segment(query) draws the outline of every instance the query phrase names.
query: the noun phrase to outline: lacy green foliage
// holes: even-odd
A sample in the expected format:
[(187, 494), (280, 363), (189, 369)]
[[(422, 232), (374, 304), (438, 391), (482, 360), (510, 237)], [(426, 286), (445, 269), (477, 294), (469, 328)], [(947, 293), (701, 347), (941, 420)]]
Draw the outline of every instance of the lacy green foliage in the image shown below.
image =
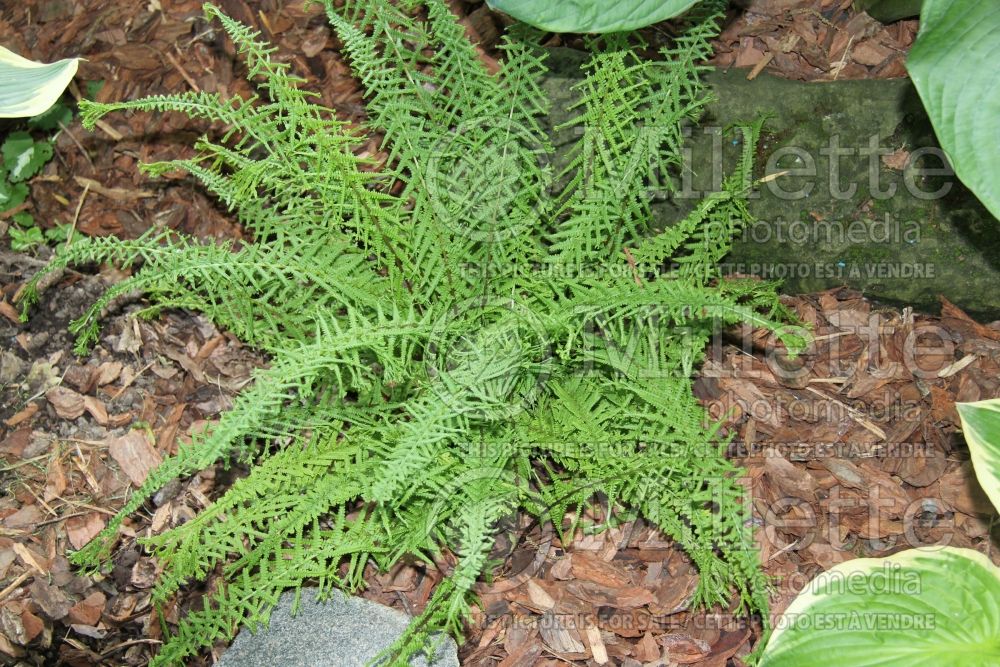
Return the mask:
[(274, 359), (220, 420), (153, 472), (104, 532), (74, 556), (75, 563), (99, 567), (113, 548), (122, 519), (173, 478), (237, 457), (253, 462), (251, 472), (192, 521), (145, 541), (164, 568), (153, 598), (163, 604), (183, 586), (221, 569), (225, 576), (202, 610), (187, 614), (162, 647), (155, 663), (174, 664), (234, 632), (241, 623), (262, 624), (280, 592), (306, 582), (356, 589), (368, 562), (386, 568), (406, 557), (431, 562), (446, 547), (458, 560), (393, 654), (401, 664), (440, 629), (461, 634), (475, 580), (486, 572), (498, 522), (522, 510), (571, 532), (586, 502), (598, 496), (651, 520), (685, 549), (700, 570), (697, 604), (727, 606), (735, 593), (744, 612), (766, 610), (766, 582), (758, 567), (734, 469), (692, 393), (690, 375), (711, 335), (722, 324), (745, 322), (778, 330), (784, 314), (771, 285), (723, 279), (715, 265), (749, 217), (745, 207), (759, 125), (742, 126), (744, 154), (722, 191), (703, 201), (689, 217), (652, 233), (646, 191), (654, 177), (666, 188), (680, 160), (681, 121), (696, 119), (708, 98), (698, 73), (721, 14), (704, 6), (660, 63), (638, 59), (628, 37), (616, 34), (594, 42), (574, 121), (581, 137), (565, 175), (552, 173), (550, 143), (540, 123), (548, 104), (539, 86), (546, 60), (535, 33), (517, 27), (505, 37), (501, 70), (488, 72), (443, 1), (350, 0), (328, 16), (367, 96), (370, 131), (381, 133), (390, 158), (380, 169), (360, 156), (362, 136), (312, 100), (255, 34), (206, 5), (207, 16), (221, 22), (245, 58), (261, 98), (224, 100), (201, 92), (82, 107), (86, 125), (113, 111), (179, 111), (226, 125), (221, 141), (200, 140), (199, 157), (145, 166), (152, 174), (181, 167), (199, 179), (244, 223), (254, 242), (237, 247), (153, 231), (138, 240), (84, 239), (61, 251), (50, 267), (110, 261), (134, 270), (74, 324), (81, 352), (96, 339), (99, 313), (118, 295), (141, 289), (154, 306), (198, 309)]

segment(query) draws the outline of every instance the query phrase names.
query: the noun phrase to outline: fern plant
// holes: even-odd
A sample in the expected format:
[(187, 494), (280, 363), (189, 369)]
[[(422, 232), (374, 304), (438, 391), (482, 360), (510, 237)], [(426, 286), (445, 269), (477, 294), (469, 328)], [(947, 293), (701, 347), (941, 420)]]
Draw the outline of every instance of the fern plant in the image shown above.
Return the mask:
[(220, 420), (157, 468), (100, 535), (72, 558), (79, 565), (101, 567), (115, 546), (121, 521), (167, 482), (222, 461), (247, 460), (252, 470), (192, 521), (145, 540), (162, 567), (153, 600), (163, 605), (185, 585), (221, 568), (226, 579), (199, 610), (185, 615), (159, 651), (154, 664), (176, 664), (246, 625), (263, 624), (281, 592), (306, 583), (357, 590), (367, 563), (385, 569), (404, 558), (431, 562), (445, 548), (458, 558), (390, 657), (402, 665), (439, 630), (461, 636), (474, 583), (486, 570), (499, 520), (522, 510), (570, 534), (585, 502), (600, 493), (613, 506), (634, 509), (680, 545), (700, 570), (696, 602), (767, 614), (767, 590), (745, 521), (738, 472), (692, 393), (690, 375), (718, 324), (746, 322), (780, 331), (784, 314), (772, 285), (723, 278), (716, 265), (749, 216), (745, 207), (760, 124), (741, 126), (744, 152), (723, 190), (706, 199), (687, 217), (659, 229), (652, 226), (647, 189), (653, 177), (668, 183), (680, 164), (682, 123), (697, 120), (709, 96), (699, 77), (724, 3), (703, 3), (660, 63), (637, 57), (635, 37), (618, 34), (593, 40), (572, 122), (580, 138), (564, 172), (555, 173), (543, 120), (549, 105), (539, 83), (546, 70), (540, 33), (516, 26), (504, 39), (501, 71), (489, 73), (444, 1), (350, 0), (326, 6), (328, 17), (367, 97), (367, 131), (381, 133), (389, 160), (379, 165), (360, 155), (363, 134), (319, 105), (257, 34), (206, 4), (206, 15), (222, 24), (244, 58), (260, 97), (225, 99), (203, 91), (81, 107), (86, 126), (114, 111), (179, 111), (226, 126), (222, 139), (198, 141), (198, 157), (144, 166), (153, 175), (180, 168), (195, 176), (237, 216), (253, 240), (245, 245), (209, 242), (155, 229), (137, 240), (83, 239), (60, 251), (49, 268), (108, 261), (134, 269), (73, 325), (81, 355), (97, 339), (99, 315), (118, 296), (138, 289), (150, 297), (149, 316), (167, 307), (197, 309), (273, 359)]

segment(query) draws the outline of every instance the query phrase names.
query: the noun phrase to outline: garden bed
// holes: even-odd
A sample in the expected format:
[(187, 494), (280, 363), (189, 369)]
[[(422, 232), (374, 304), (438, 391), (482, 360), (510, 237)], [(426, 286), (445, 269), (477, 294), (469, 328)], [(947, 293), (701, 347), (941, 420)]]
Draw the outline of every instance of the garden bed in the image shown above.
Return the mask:
[[(5, 237), (0, 263), (0, 330), (4, 343), (0, 385), (0, 488), (0, 660), (33, 664), (145, 665), (163, 634), (148, 593), (158, 569), (134, 539), (186, 522), (246, 471), (219, 465), (165, 488), (126, 524), (108, 573), (86, 575), (70, 567), (65, 554), (93, 538), (156, 461), (176, 451), (177, 444), (225, 411), (265, 359), (200, 316), (174, 310), (153, 321), (136, 320), (139, 303), (117, 302), (92, 355), (76, 359), (67, 327), (119, 273), (107, 267), (96, 275), (67, 271), (51, 284), (29, 322), (22, 325), (11, 301), (50, 251), (11, 252)], [(962, 448), (954, 404), (1000, 394), (1000, 325), (978, 323), (946, 300), (939, 317), (875, 305), (854, 291), (836, 289), (784, 300), (813, 329), (817, 340), (799, 363), (776, 358), (764, 332), (734, 330), (720, 335), (700, 373), (695, 389), (712, 416), (723, 420), (732, 458), (744, 466), (764, 571), (776, 579), (771, 613), (778, 615), (815, 574), (849, 558), (886, 555), (905, 547), (942, 542), (990, 552), (993, 510), (980, 492)], [(474, 610), (463, 665), (648, 664), (740, 665), (760, 637), (760, 626), (724, 609), (690, 610), (697, 573), (682, 552), (640, 521), (629, 521), (594, 536), (581, 531), (566, 545), (551, 529), (515, 517), (502, 533), (493, 555), (502, 564), (494, 581), (478, 585), (482, 607)], [(83, 55), (78, 81), (103, 81), (96, 99), (116, 100), (189, 89), (247, 94), (240, 64), (216, 27), (203, 22), (199, 2), (26, 1), (0, 14), (0, 43), (36, 60)], [(69, 223), (79, 234), (136, 237), (153, 225), (205, 237), (241, 239), (241, 228), (189, 179), (177, 173), (158, 180), (139, 175), (137, 163), (184, 154), (199, 129), (175, 114), (114, 116), (88, 134), (75, 119), (57, 138), (55, 159), (33, 182), (26, 207), (44, 228)], [(718, 64), (752, 67), (801, 80), (900, 76), (900, 60), (914, 37), (914, 22), (879, 28), (846, 10), (848, 1), (806, 0), (799, 2), (761, 2), (733, 20), (718, 41)], [(228, 0), (219, 4), (232, 16), (261, 30), (330, 107), (354, 122), (363, 119), (363, 103), (319, 8), (304, 11), (295, 4)], [(404, 564), (384, 574), (368, 569), (365, 596), (414, 614), (422, 609), (449, 563), (447, 553), (438, 564)], [(502, 22), (480, 3), (455, 3), (489, 60)], [(164, 613), (168, 626), (219, 584), (214, 574), (205, 587), (185, 587)], [(585, 525), (608, 518), (598, 502), (585, 512)], [(575, 46), (563, 37), (551, 46)]]

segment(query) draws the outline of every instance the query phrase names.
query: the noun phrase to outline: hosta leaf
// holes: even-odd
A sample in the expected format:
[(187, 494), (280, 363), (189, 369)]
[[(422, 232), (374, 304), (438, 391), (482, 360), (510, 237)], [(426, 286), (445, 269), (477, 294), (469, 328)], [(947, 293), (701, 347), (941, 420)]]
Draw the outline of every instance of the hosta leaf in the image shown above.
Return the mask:
[(488, 0), (489, 6), (545, 31), (559, 32), (604, 33), (636, 29), (680, 15), (698, 2), (698, 0), (621, 0), (614, 2), (603, 0), (554, 0), (542, 2), (538, 0)]
[(1000, 665), (1000, 570), (978, 551), (948, 547), (937, 550), (910, 549), (882, 559), (858, 559), (847, 561), (816, 577), (792, 603), (779, 620), (763, 654), (761, 667), (819, 667), (834, 664), (840, 667), (942, 667), (947, 666), (982, 667)]
[(995, 507), (1000, 509), (1000, 398), (970, 403), (957, 403), (957, 407), (962, 423), (964, 435), (970, 451), (976, 475), (981, 486)]
[(26, 59), (0, 46), (0, 118), (27, 117), (35, 116), (49, 109), (60, 97), (76, 73), (79, 59), (74, 57), (49, 64), (40, 63)]
[(1000, 3), (977, 0), (925, 0), (922, 8), (920, 32), (907, 61), (908, 70), (931, 119), (937, 136), (957, 175), (980, 199), (995, 216), (1000, 217), (1000, 153), (995, 149), (1000, 143), (1000, 87), (997, 83), (997, 63), (1000, 56)]
[(859, 11), (864, 11), (874, 18), (884, 23), (892, 22), (900, 19), (917, 16), (920, 12), (922, 0), (855, 0), (854, 7)]

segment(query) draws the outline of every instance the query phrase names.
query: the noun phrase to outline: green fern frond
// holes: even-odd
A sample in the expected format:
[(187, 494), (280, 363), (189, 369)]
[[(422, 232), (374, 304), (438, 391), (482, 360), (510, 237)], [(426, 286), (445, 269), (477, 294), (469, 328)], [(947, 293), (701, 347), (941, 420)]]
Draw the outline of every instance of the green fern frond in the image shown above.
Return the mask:
[(306, 80), (289, 74), (290, 69), (288, 63), (277, 63), (270, 57), (277, 49), (257, 39), (260, 33), (229, 17), (214, 5), (206, 4), (204, 8), (204, 15), (207, 20), (218, 20), (235, 45), (239, 54), (243, 55), (249, 70), (248, 79), (257, 80), (258, 84), (269, 92), (275, 102), (281, 106), (282, 110), (289, 118), (289, 123), (294, 126), (295, 115), (313, 116), (320, 109), (309, 102), (308, 95), (298, 86)]
[(132, 271), (73, 324), (80, 352), (98, 339), (101, 314), (126, 293), (141, 292), (151, 300), (147, 315), (167, 307), (195, 309), (272, 358), (220, 419), (153, 471), (102, 533), (72, 557), (76, 564), (99, 568), (114, 548), (122, 522), (166, 483), (220, 462), (245, 461), (252, 470), (193, 520), (144, 541), (163, 569), (152, 595), (157, 606), (168, 605), (185, 585), (215, 577), (203, 607), (170, 626), (154, 664), (178, 664), (247, 625), (264, 624), (282, 591), (310, 584), (356, 590), (369, 564), (386, 569), (407, 558), (432, 563), (446, 549), (458, 558), (408, 632), (385, 654), (395, 666), (432, 645), (438, 632), (462, 635), (475, 582), (486, 573), (497, 527), (516, 511), (526, 512), (571, 540), (589, 502), (606, 502), (610, 515), (592, 531), (637, 512), (682, 547), (699, 569), (698, 605), (737, 604), (743, 612), (767, 614), (767, 589), (746, 524), (737, 468), (724, 458), (725, 445), (693, 395), (691, 378), (711, 337), (723, 325), (741, 323), (774, 331), (792, 349), (803, 341), (781, 325), (789, 317), (772, 284), (725, 278), (717, 265), (750, 217), (746, 208), (760, 124), (743, 125), (744, 152), (725, 184), (680, 221), (653, 220), (648, 191), (653, 185), (669, 192), (681, 162), (684, 123), (697, 122), (710, 96), (701, 79), (720, 16), (720, 2), (702, 2), (658, 63), (639, 58), (632, 36), (614, 35), (592, 43), (571, 125), (580, 135), (560, 175), (550, 165), (555, 150), (542, 122), (550, 107), (540, 84), (547, 71), (540, 33), (516, 25), (502, 38), (500, 70), (487, 69), (444, 0), (327, 0), (323, 5), (367, 101), (366, 129), (381, 134), (388, 161), (378, 167), (357, 155), (366, 137), (322, 106), (259, 35), (206, 5), (242, 54), (259, 96), (244, 100), (192, 93), (81, 107), (86, 126), (116, 111), (179, 112), (223, 126), (223, 136), (198, 140), (195, 156), (145, 166), (154, 177), (179, 168), (197, 178), (244, 225), (246, 242), (210, 243), (159, 229), (136, 240), (82, 239), (58, 250), (50, 266), (26, 286), (24, 309), (37, 300), (38, 279), (63, 266), (112, 262)]
[(708, 41), (723, 15), (717, 7), (694, 11), (689, 29), (673, 49), (663, 51), (669, 65), (661, 66), (639, 58), (622, 35), (607, 36), (602, 44), (593, 43), (596, 53), (585, 66), (589, 76), (578, 86), (580, 92), (579, 115), (565, 125), (580, 128), (582, 135), (563, 174), (570, 178), (564, 191), (559, 223), (551, 237), (554, 261), (587, 265), (609, 255), (615, 256), (647, 230), (651, 215), (648, 191), (653, 180), (670, 192), (671, 174), (682, 165), (682, 122), (696, 120), (711, 97), (699, 77), (703, 67), (695, 64), (709, 53)]
[(258, 120), (254, 111), (255, 97), (247, 100), (237, 97), (224, 99), (216, 93), (192, 92), (153, 96), (137, 100), (108, 103), (102, 103), (85, 100), (80, 101), (81, 123), (88, 129), (93, 129), (97, 121), (110, 113), (124, 111), (132, 111), (164, 113), (170, 111), (180, 112), (194, 119), (201, 119), (222, 123), (238, 131), (250, 132), (257, 130)]

